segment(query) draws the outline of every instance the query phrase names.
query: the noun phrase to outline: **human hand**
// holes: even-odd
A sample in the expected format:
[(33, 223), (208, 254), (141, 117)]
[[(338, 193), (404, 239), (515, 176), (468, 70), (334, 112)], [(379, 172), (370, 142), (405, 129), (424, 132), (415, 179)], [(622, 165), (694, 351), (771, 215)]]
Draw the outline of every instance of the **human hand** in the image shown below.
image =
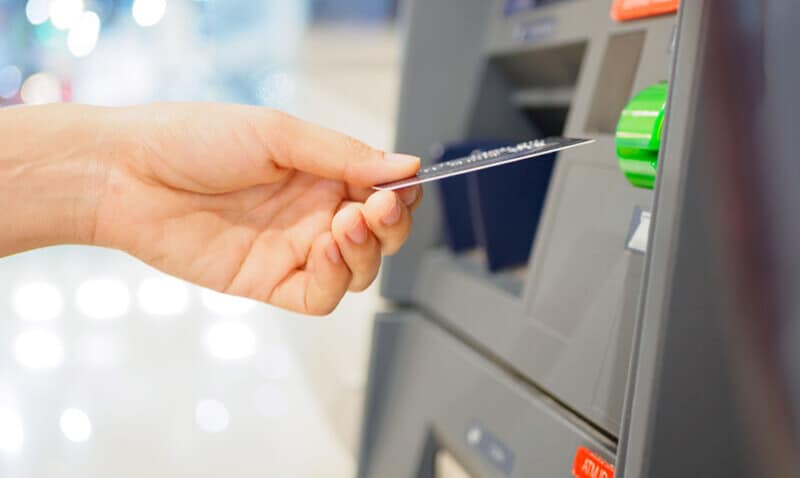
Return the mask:
[(94, 170), (86, 191), (95, 206), (92, 215), (84, 218), (89, 231), (81, 241), (124, 250), (161, 270), (211, 289), (255, 299), (298, 312), (317, 315), (330, 313), (347, 291), (362, 291), (376, 278), (382, 254), (396, 253), (410, 233), (412, 212), (422, 197), (418, 186), (396, 193), (372, 191), (369, 186), (414, 175), (419, 166), (419, 158), (399, 155), (386, 155), (348, 137), (265, 108), (232, 105), (188, 104), (158, 104), (118, 109), (94, 109), (85, 115), (96, 130), (92, 149), (81, 148), (85, 168)]

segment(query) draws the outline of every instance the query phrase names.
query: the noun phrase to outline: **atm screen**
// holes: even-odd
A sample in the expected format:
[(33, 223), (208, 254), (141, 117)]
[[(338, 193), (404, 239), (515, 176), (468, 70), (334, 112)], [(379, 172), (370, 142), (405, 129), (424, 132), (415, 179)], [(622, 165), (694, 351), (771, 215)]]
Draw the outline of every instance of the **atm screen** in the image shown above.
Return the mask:
[(436, 452), (435, 465), (435, 478), (478, 478), (477, 476), (467, 472), (462, 464), (450, 453), (444, 450), (440, 450)]

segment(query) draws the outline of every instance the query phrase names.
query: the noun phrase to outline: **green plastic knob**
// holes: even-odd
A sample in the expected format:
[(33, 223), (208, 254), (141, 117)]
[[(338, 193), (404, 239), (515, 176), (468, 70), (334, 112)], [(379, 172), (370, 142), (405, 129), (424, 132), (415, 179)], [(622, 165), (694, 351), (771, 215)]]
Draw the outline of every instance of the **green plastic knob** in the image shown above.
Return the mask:
[(664, 117), (668, 94), (668, 82), (661, 82), (644, 89), (633, 97), (621, 114), (616, 131), (616, 147), (620, 167), (627, 178), (634, 186), (649, 189), (654, 187)]

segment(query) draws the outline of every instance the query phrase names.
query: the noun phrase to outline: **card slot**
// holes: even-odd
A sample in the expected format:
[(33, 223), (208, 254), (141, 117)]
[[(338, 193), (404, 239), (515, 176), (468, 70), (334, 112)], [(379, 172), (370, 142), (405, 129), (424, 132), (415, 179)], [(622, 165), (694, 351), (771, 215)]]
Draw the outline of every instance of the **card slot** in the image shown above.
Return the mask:
[[(473, 173), (464, 178), (448, 178), (436, 185), (442, 205), (445, 244), (456, 253), (478, 248), (485, 256), (484, 268), (487, 272), (502, 275), (513, 269), (517, 278), (524, 276), (557, 155), (552, 155)], [(472, 147), (478, 143), (512, 144), (535, 138), (562, 136), (575, 95), (575, 91), (589, 40), (580, 40), (556, 46), (508, 53), (490, 57), (484, 66), (477, 95), (471, 109), (466, 134), (461, 142), (445, 144), (445, 149), (466, 145)]]

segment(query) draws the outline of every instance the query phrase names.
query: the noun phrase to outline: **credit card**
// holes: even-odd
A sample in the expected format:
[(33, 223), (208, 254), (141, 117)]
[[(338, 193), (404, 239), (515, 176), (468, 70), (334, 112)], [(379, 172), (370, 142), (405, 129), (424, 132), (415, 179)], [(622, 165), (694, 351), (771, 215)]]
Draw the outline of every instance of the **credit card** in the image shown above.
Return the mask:
[(528, 141), (517, 144), (484, 151), (478, 150), (467, 156), (428, 166), (420, 169), (415, 176), (405, 179), (374, 186), (374, 190), (395, 190), (459, 175), (533, 158), (568, 149), (592, 143), (594, 139), (586, 139), (555, 137)]

